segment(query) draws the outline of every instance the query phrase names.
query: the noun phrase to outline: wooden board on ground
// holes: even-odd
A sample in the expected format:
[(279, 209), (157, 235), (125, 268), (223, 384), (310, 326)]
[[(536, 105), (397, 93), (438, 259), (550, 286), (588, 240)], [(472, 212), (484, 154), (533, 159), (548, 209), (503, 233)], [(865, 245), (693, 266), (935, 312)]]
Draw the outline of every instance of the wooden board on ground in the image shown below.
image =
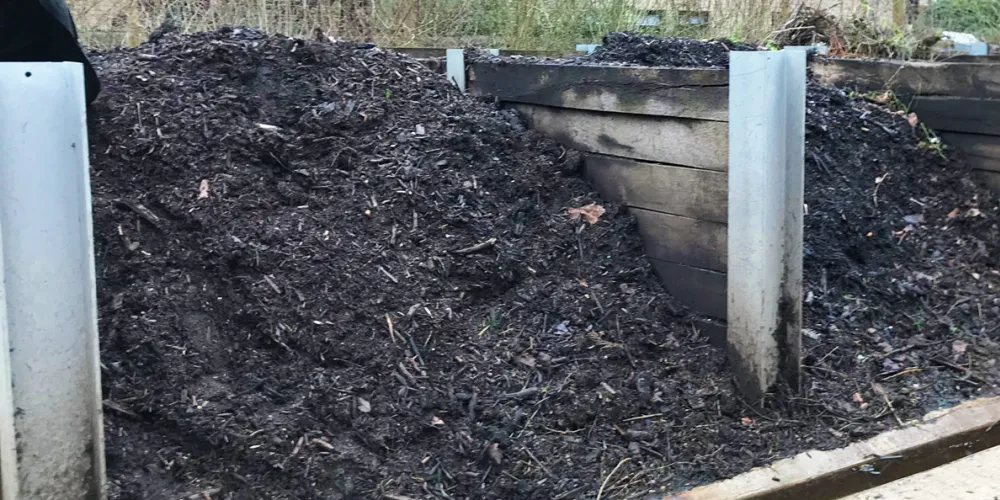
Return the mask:
[(954, 63), (841, 59), (817, 59), (810, 64), (814, 77), (821, 83), (865, 90), (893, 89), (897, 94), (912, 95), (939, 95), (955, 97), (1000, 98), (1000, 65), (989, 64)]
[(965, 456), (1000, 444), (1000, 398), (987, 398), (964, 403), (954, 408), (930, 413), (919, 423), (881, 434), (869, 440), (831, 451), (812, 451), (756, 469), (737, 477), (684, 492), (657, 496), (664, 500), (771, 500), (807, 498), (813, 500), (837, 499), (931, 469)]
[(478, 94), (491, 96), (503, 101), (597, 111), (691, 118), (719, 121), (728, 120), (728, 71), (719, 69), (645, 68), (546, 64), (516, 64), (472, 63), (469, 72), (470, 90)]
[(726, 274), (655, 259), (650, 259), (655, 271), (669, 293), (679, 300), (684, 305), (696, 312), (716, 319), (725, 320), (726, 316)]
[(705, 221), (637, 208), (633, 208), (631, 212), (637, 219), (640, 233), (643, 239), (646, 253), (649, 258), (671, 262), (699, 268), (722, 272), (726, 272), (727, 226), (721, 223)]
[(723, 223), (727, 222), (728, 190), (727, 175), (722, 172), (659, 164), (593, 154), (586, 154), (584, 158), (585, 175), (590, 183), (606, 200), (626, 204), (630, 206), (709, 221)]
[(722, 122), (608, 113), (568, 109), (526, 104), (513, 104), (514, 108), (521, 112), (530, 127), (568, 146), (581, 151), (719, 171), (725, 171), (728, 167), (728, 123)]
[(1000, 477), (997, 473), (1000, 465), (1000, 447), (994, 447), (930, 470), (846, 497), (842, 500), (881, 500), (896, 499), (919, 500), (978, 500), (996, 498), (1000, 491)]
[(920, 119), (935, 131), (946, 132), (957, 132), (1000, 136), (1000, 99), (983, 99), (937, 96), (918, 96), (913, 98), (910, 106)]

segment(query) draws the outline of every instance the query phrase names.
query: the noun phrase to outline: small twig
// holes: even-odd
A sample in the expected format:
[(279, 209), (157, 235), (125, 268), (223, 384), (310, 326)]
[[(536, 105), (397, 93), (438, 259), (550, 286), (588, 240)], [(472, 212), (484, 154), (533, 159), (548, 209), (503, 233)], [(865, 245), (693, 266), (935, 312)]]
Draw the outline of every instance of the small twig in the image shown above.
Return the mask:
[(385, 317), (391, 339), (394, 344), (396, 343), (396, 335), (394, 329), (393, 323), (390, 314), (386, 313)]
[(454, 250), (453, 253), (461, 255), (469, 254), (479, 252), (492, 247), (497, 243), (497, 238), (491, 238), (487, 240), (471, 246), (470, 247)]
[(153, 213), (147, 208), (141, 204), (134, 203), (124, 200), (114, 200), (114, 204), (120, 208), (128, 209), (132, 211), (148, 222), (157, 229), (162, 230), (160, 223), (161, 222), (160, 218)]
[(975, 374), (969, 369), (960, 365), (955, 364), (938, 358), (931, 358), (930, 361), (955, 370), (959, 371), (963, 373), (968, 377), (976, 380), (984, 384), (988, 384), (988, 381), (979, 376)]
[(629, 418), (622, 420), (623, 423), (650, 418), (660, 417), (664, 415), (663, 413), (654, 413), (652, 414), (648, 414)]
[(552, 473), (538, 458), (534, 456), (530, 450), (526, 448), (521, 448), (542, 470), (548, 477), (555, 481), (560, 479)]
[(531, 387), (512, 393), (501, 395), (498, 399), (502, 400), (511, 399), (521, 399), (529, 397), (534, 395), (539, 392), (539, 388), (535, 387)]
[(378, 270), (384, 274), (394, 283), (399, 283), (399, 280), (387, 271), (384, 267), (380, 266), (377, 266)]
[(408, 334), (406, 336), (411, 348), (412, 352), (419, 362), (421, 367), (425, 367), (425, 363), (418, 347), (412, 336)]
[(632, 460), (628, 457), (622, 459), (608, 475), (603, 482), (599, 490), (597, 495), (596, 500), (600, 500), (607, 485), (610, 480), (619, 469), (622, 465)]
[(328, 451), (334, 451), (335, 449), (333, 445), (326, 441), (322, 439), (316, 438), (310, 439), (310, 443), (321, 447)]

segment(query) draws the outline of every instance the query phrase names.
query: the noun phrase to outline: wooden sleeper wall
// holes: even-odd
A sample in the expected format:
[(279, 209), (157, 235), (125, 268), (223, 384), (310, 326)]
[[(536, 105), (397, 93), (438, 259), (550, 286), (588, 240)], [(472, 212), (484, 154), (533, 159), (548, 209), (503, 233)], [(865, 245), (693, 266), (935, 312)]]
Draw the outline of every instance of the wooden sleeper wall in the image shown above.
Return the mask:
[(633, 68), (569, 65), (473, 63), (468, 74), (469, 89), (475, 93), (492, 96), (520, 111), (530, 126), (584, 153), (585, 174), (599, 193), (610, 201), (625, 203), (636, 217), (649, 259), (668, 291), (695, 312), (724, 321), (726, 317), (728, 118), (728, 71), (715, 69)]

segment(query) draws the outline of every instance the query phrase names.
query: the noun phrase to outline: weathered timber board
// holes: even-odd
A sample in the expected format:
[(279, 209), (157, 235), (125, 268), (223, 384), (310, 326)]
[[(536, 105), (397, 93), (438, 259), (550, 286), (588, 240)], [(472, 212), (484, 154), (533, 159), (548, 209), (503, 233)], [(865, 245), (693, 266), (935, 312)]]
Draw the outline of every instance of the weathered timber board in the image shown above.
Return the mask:
[(809, 65), (814, 77), (821, 83), (859, 89), (863, 91), (889, 89), (904, 95), (939, 95), (955, 97), (1000, 98), (1000, 65), (990, 64), (888, 61), (842, 59), (817, 59)]
[(584, 157), (585, 175), (590, 183), (606, 200), (640, 208), (709, 221), (727, 223), (728, 192), (726, 173), (699, 169), (651, 163), (587, 153)]
[(705, 221), (637, 208), (631, 210), (638, 222), (639, 230), (643, 239), (647, 256), (651, 258), (721, 272), (726, 272), (727, 244), (727, 226), (721, 223)]
[(512, 104), (520, 112), (530, 127), (568, 146), (580, 151), (720, 171), (728, 169), (728, 124), (724, 122), (597, 112), (526, 104)]
[(1000, 136), (1000, 99), (986, 99), (934, 96), (917, 96), (912, 99), (911, 109), (916, 112), (919, 118), (935, 131), (968, 133)]
[(976, 173), (984, 184), (989, 188), (995, 192), (1000, 192), (1000, 172), (985, 170), (977, 170)]
[(586, 66), (473, 63), (469, 72), (470, 90), (481, 95), (487, 95), (503, 101), (596, 111), (676, 117), (723, 121), (728, 120), (728, 71), (719, 69), (645, 68)]
[(726, 288), (727, 281), (725, 273), (696, 268), (675, 263), (651, 258), (650, 260), (656, 272), (667, 291), (685, 305), (695, 312), (714, 318), (726, 320), (726, 303), (727, 299)]
[(994, 136), (977, 134), (955, 133), (941, 133), (941, 137), (945, 144), (954, 147), (967, 155), (971, 155), (1000, 160), (1000, 135)]
[[(414, 58), (422, 59), (427, 58), (436, 58), (445, 57), (448, 48), (425, 48), (403, 47), (387, 48), (385, 50), (398, 52)], [(570, 51), (546, 51), (514, 50), (500, 49), (500, 56), (517, 56), (546, 57), (559, 58), (582, 54), (582, 52)]]
[(920, 499), (977, 500), (996, 498), (1000, 488), (1000, 477), (997, 473), (1000, 466), (1000, 447), (994, 447), (933, 469), (846, 497), (841, 500), (877, 500), (900, 499)]
[(1000, 444), (1000, 397), (966, 402), (954, 408), (933, 412), (916, 424), (881, 434), (869, 440), (831, 451), (811, 451), (755, 469), (734, 478), (700, 487), (684, 492), (650, 497), (662, 500), (833, 500), (925, 471), (968, 455)]

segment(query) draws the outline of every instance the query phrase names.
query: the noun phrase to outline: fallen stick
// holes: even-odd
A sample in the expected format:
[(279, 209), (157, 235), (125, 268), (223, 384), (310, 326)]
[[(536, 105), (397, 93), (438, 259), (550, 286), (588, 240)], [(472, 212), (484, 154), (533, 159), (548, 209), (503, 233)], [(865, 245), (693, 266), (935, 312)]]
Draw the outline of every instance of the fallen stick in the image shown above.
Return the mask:
[(479, 252), (492, 247), (497, 243), (497, 238), (491, 238), (487, 240), (466, 248), (455, 250), (454, 249), (453, 253), (461, 255), (469, 254)]

